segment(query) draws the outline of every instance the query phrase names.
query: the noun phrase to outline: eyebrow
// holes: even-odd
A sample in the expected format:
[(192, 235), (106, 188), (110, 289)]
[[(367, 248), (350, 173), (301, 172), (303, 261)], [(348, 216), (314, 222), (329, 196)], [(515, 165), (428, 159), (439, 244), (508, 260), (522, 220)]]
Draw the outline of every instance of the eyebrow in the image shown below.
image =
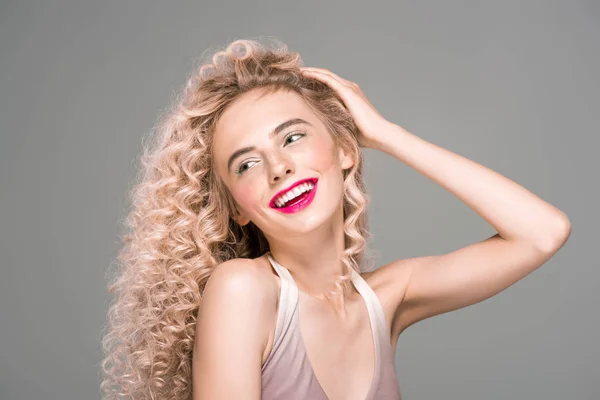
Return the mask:
[[(271, 132), (270, 131), (269, 137), (275, 136), (283, 130), (291, 126), (298, 124), (306, 124), (311, 126), (313, 125), (303, 119), (299, 118), (292, 118), (280, 124)], [(227, 166), (229, 172), (230, 170), (231, 166), (235, 159), (240, 156), (248, 152), (255, 150), (255, 146), (250, 146), (248, 147), (241, 148), (235, 151), (229, 158)]]

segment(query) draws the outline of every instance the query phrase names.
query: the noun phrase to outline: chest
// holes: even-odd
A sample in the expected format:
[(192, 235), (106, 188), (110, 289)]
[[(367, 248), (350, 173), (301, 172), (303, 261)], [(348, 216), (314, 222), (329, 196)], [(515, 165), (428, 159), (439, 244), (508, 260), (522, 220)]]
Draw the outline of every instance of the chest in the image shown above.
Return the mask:
[(377, 356), (373, 329), (367, 307), (364, 301), (360, 299), (347, 306), (347, 314), (343, 320), (320, 307), (315, 305), (301, 294), (299, 298), (297, 320), (301, 344), (305, 351), (311, 368), (321, 388), (330, 400), (342, 399), (347, 400), (364, 400), (369, 393), (375, 379)]

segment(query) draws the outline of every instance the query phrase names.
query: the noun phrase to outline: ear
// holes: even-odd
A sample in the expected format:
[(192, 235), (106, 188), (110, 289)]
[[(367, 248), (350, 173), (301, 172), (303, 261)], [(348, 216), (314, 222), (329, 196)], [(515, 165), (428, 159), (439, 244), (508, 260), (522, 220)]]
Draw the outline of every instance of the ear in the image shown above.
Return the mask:
[(238, 215), (235, 219), (235, 221), (241, 226), (243, 226), (247, 225), (250, 221), (250, 219), (244, 216)]
[(338, 156), (340, 161), (340, 164), (343, 170), (345, 170), (350, 168), (354, 166), (354, 160), (344, 152), (342, 148), (340, 147)]
[(244, 213), (240, 211), (238, 207), (236, 205), (236, 214), (233, 218), (240, 226), (244, 226), (248, 224), (250, 221), (250, 220)]

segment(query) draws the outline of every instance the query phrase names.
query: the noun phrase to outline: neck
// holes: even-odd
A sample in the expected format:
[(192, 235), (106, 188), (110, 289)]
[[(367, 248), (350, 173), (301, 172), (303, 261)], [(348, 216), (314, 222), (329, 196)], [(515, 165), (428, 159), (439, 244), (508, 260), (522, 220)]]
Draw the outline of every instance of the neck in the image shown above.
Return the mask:
[[(312, 297), (319, 300), (325, 299), (324, 293), (332, 288), (336, 278), (344, 272), (343, 265), (341, 261), (344, 249), (343, 211), (341, 204), (331, 223), (325, 224), (313, 231), (304, 233), (300, 236), (287, 236), (280, 238), (268, 237), (271, 254), (277, 262), (290, 271), (299, 290)], [(345, 291), (333, 301), (337, 309), (343, 309), (344, 299), (348, 294), (346, 289)]]

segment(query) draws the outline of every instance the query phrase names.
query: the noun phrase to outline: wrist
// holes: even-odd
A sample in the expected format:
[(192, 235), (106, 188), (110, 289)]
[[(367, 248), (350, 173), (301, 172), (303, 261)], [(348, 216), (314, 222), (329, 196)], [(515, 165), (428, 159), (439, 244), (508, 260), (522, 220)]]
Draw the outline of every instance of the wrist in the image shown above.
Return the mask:
[(369, 141), (369, 147), (374, 148), (372, 149), (383, 151), (389, 144), (391, 138), (397, 139), (399, 135), (409, 135), (410, 133), (397, 124), (392, 123), (388, 121), (388, 122), (381, 127), (377, 132)]

